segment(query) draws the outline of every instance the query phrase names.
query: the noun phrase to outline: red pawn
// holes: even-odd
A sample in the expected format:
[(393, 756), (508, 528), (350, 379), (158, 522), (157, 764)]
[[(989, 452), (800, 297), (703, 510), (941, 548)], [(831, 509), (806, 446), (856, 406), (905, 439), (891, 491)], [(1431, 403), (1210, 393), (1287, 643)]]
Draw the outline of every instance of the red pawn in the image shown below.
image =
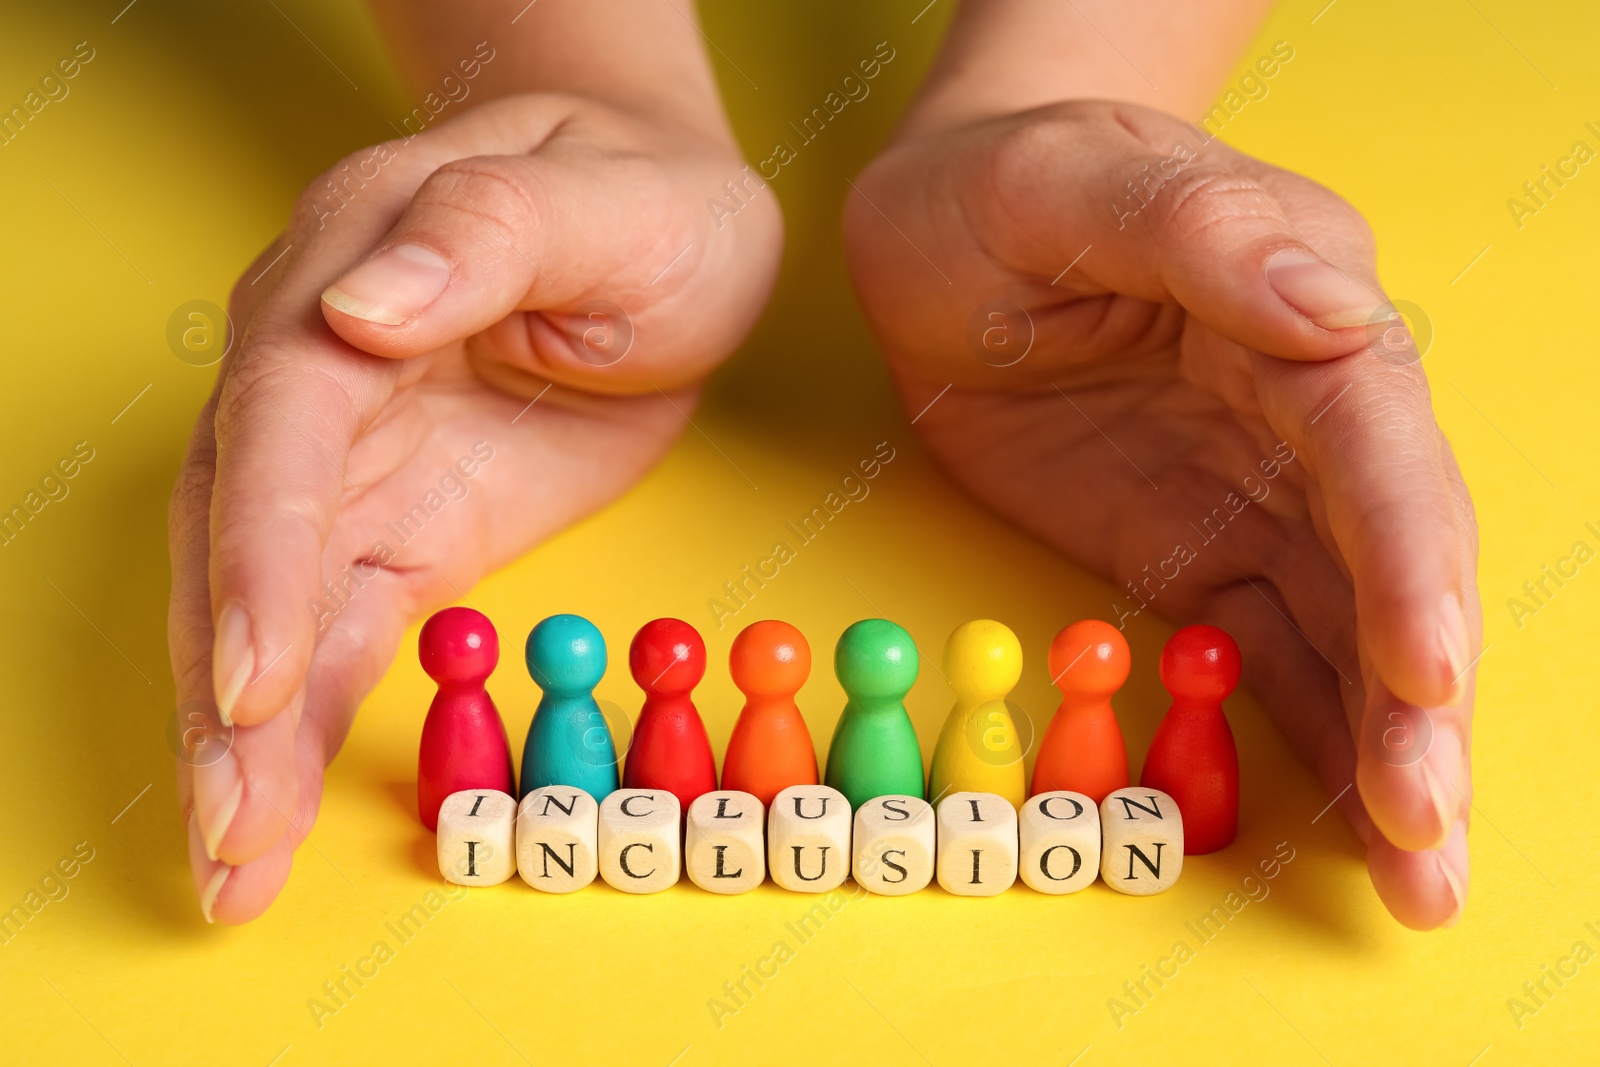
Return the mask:
[(717, 788), (716, 769), (706, 731), (689, 694), (705, 675), (706, 650), (700, 635), (689, 623), (665, 617), (648, 623), (638, 631), (630, 646), (629, 669), (646, 696), (626, 759), (622, 784), (626, 788), (664, 789), (676, 795), (684, 812), (696, 797)]
[(1241, 674), (1241, 653), (1228, 633), (1213, 626), (1197, 625), (1181, 629), (1165, 644), (1160, 663), (1160, 678), (1174, 700), (1154, 737), (1141, 774), (1141, 785), (1161, 790), (1175, 799), (1182, 817), (1186, 855), (1210, 853), (1226, 847), (1236, 837), (1239, 805), (1239, 768), (1235, 742), (1222, 708), (1222, 700), (1235, 689)]
[(425, 622), (419, 637), (419, 655), (423, 668), (439, 687), (424, 723), (421, 738), (417, 780), (419, 815), (425, 828), (435, 832), (440, 805), (451, 793), (471, 789), (493, 789), (515, 796), (515, 780), (509, 743), (503, 722), (484, 685), (499, 660), (497, 631), (483, 614), (466, 607), (450, 607), (436, 613)]

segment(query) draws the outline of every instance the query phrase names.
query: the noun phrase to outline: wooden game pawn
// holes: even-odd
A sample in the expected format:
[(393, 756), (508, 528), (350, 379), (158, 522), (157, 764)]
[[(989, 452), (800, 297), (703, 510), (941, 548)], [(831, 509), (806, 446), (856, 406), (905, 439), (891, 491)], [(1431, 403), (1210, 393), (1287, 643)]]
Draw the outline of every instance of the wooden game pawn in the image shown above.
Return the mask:
[(832, 735), (826, 765), (825, 783), (845, 796), (853, 810), (877, 797), (892, 794), (925, 797), (920, 743), (902, 701), (917, 678), (919, 659), (915, 644), (905, 629), (885, 619), (867, 619), (851, 625), (840, 637), (835, 654), (835, 672), (849, 699)]
[(793, 698), (810, 674), (811, 656), (808, 644), (798, 629), (782, 621), (768, 620), (752, 623), (735, 638), (730, 653), (730, 673), (734, 683), (747, 697), (729, 740), (722, 769), (722, 789), (749, 792), (769, 808), (778, 791), (793, 785), (817, 785), (819, 778), (814, 748), (807, 726)]
[(1174, 701), (1153, 738), (1141, 775), (1141, 784), (1169, 794), (1182, 812), (1185, 855), (1203, 854), (1223, 849), (1236, 838), (1239, 806), (1239, 767), (1235, 742), (1222, 708), (1223, 699), (1235, 689), (1241, 674), (1241, 653), (1227, 632), (1213, 626), (1196, 625), (1180, 629), (1164, 646), (1160, 666), (1161, 679)]
[(582, 789), (598, 802), (618, 787), (618, 758), (608, 725), (592, 694), (607, 669), (607, 653), (602, 635), (592, 622), (577, 615), (562, 614), (543, 619), (530, 633), (525, 646), (525, 659), (530, 676), (543, 692), (529, 725), (523, 752), (521, 787), (524, 796), (536, 789), (558, 785)]
[(944, 673), (956, 694), (956, 701), (945, 722), (933, 755), (927, 790), (938, 801), (954, 792), (967, 792), (1000, 795), (1017, 808), (1026, 800), (1023, 753), (1006, 698), (1020, 679), (1023, 666), (1021, 644), (1009, 628), (992, 620), (975, 620), (958, 627), (948, 638), (944, 652)]
[(676, 795), (681, 810), (685, 812), (699, 795), (717, 789), (715, 763), (706, 731), (690, 695), (705, 673), (706, 648), (698, 632), (688, 623), (671, 617), (650, 621), (638, 631), (630, 647), (629, 666), (635, 681), (647, 693), (624, 767), (623, 784), (626, 789), (663, 789)]
[(1067, 790), (1087, 795), (1099, 804), (1108, 794), (1129, 784), (1128, 759), (1124, 740), (1110, 700), (1127, 679), (1131, 661), (1129, 646), (1119, 630), (1100, 619), (1078, 621), (1062, 629), (1052, 642), (1047, 664), (1053, 681), (1064, 696), (1043, 737), (1033, 773), (1030, 795)]
[(428, 831), (436, 831), (440, 807), (447, 797), (462, 790), (482, 789), (511, 794), (516, 788), (510, 747), (504, 724), (484, 685), (499, 660), (498, 634), (485, 615), (466, 607), (450, 607), (437, 612), (424, 623), (418, 641), (420, 664), (439, 687), (423, 724), (419, 748), (417, 788), (419, 818)]

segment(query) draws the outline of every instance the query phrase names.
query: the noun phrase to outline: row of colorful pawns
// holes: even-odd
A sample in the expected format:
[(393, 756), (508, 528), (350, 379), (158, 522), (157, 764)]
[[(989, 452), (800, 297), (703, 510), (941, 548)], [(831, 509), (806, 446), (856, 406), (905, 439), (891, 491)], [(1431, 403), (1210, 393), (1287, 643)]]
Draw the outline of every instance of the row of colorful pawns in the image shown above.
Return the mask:
[[(646, 696), (623, 760), (592, 692), (608, 666), (605, 643), (595, 625), (576, 615), (554, 615), (535, 625), (526, 642), (526, 666), (543, 694), (530, 724), (521, 760), (520, 795), (504, 725), (484, 686), (499, 657), (497, 632), (484, 614), (457, 606), (437, 613), (424, 624), (418, 646), (423, 667), (440, 686), (422, 730), (418, 782), (419, 816), (431, 831), (446, 797), (466, 790), (493, 790), (516, 797), (550, 785), (576, 788), (598, 803), (619, 788), (669, 791), (682, 812), (718, 787), (716, 763), (690, 692), (706, 672), (705, 642), (689, 623), (665, 617), (645, 624), (631, 642), (628, 667)], [(941, 732), (926, 781), (918, 738), (902, 701), (919, 673), (918, 649), (905, 629), (885, 619), (867, 619), (847, 627), (835, 647), (835, 671), (848, 699), (832, 735), (823, 781), (856, 810), (883, 795), (944, 798), (955, 793), (993, 794), (1018, 810), (1028, 796), (1067, 790), (1097, 804), (1130, 782), (1126, 748), (1110, 699), (1130, 673), (1130, 649), (1118, 629), (1098, 619), (1072, 623), (1054, 637), (1047, 669), (1064, 696), (1041, 741), (1031, 783), (1025, 777), (1022, 746), (1006, 698), (1023, 674), (1022, 647), (1010, 629), (989, 619), (964, 623), (946, 641), (942, 670), (956, 700)], [(1159, 673), (1174, 699), (1144, 761), (1140, 784), (1170, 796), (1184, 813), (1186, 849), (1191, 855), (1224, 848), (1237, 834), (1239, 776), (1236, 749), (1221, 705), (1241, 675), (1238, 647), (1223, 630), (1192, 625), (1177, 632), (1163, 650)], [(811, 671), (810, 649), (801, 632), (787, 623), (769, 620), (747, 626), (732, 643), (729, 673), (746, 698), (725, 753), (721, 785), (770, 806), (781, 789), (820, 782), (811, 736), (794, 698)]]

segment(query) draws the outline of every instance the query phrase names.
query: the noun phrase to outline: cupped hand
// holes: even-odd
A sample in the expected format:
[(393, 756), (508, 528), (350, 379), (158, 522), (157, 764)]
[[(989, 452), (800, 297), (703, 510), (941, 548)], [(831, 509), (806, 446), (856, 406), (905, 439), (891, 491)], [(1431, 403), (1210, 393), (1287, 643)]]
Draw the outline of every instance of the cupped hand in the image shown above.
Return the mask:
[(1385, 905), (1403, 923), (1419, 930), (1455, 922), (1467, 894), (1470, 718), (1481, 617), (1476, 586), (1476, 528), (1469, 493), (1433, 414), (1418, 350), (1380, 289), (1370, 231), (1354, 208), (1316, 183), (1243, 155), (1164, 114), (1131, 105), (1082, 101), (946, 127), (924, 122), (867, 168), (847, 201), (845, 235), (855, 285), (926, 447), (971, 494), (1116, 585), (1106, 616), (1120, 622), (1147, 610), (1180, 624), (1206, 622), (1228, 629), (1244, 650), (1245, 680), (1366, 842), (1370, 876)]
[(242, 275), (230, 311), (240, 334), (193, 434), (171, 507), (173, 585), (168, 631), (180, 708), (215, 708), (223, 741), (178, 762), (180, 806), (188, 824), (192, 871), (206, 917), (236, 924), (258, 916), (278, 894), (319, 807), (323, 770), (343, 741), (360, 700), (390, 664), (405, 625), (434, 606), (461, 597), (479, 577), (622, 492), (664, 454), (692, 411), (702, 378), (739, 343), (757, 317), (776, 275), (782, 227), (774, 200), (761, 195), (719, 229), (704, 207), (742, 167), (731, 141), (566, 95), (505, 96), (425, 133), (358, 152), (312, 183), (297, 204), (287, 231)]

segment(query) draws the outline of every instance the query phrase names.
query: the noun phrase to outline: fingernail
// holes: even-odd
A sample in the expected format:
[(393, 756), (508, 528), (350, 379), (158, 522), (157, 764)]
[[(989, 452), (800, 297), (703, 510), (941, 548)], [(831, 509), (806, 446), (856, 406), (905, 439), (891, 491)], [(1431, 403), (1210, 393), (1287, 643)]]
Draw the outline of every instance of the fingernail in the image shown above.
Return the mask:
[(419, 314), (442, 294), (449, 283), (451, 272), (449, 263), (432, 250), (417, 245), (402, 244), (385, 249), (348, 273), (324, 291), (322, 300), (337, 310), (357, 318), (385, 325), (399, 325)]
[(1469, 663), (1467, 625), (1459, 596), (1453, 592), (1445, 594), (1440, 607), (1439, 642), (1450, 675), (1452, 691), (1451, 704), (1457, 700), (1464, 689), (1463, 678)]
[(1447, 841), (1454, 825), (1458, 808), (1457, 798), (1451, 785), (1441, 782), (1425, 760), (1421, 764), (1422, 775), (1431, 800), (1437, 814), (1440, 831), (1438, 840), (1428, 847), (1441, 849)]
[(1274, 253), (1264, 265), (1268, 282), (1282, 299), (1315, 324), (1326, 329), (1339, 329), (1370, 324), (1386, 302), (1366, 285), (1353, 279), (1320, 257), (1300, 249), (1287, 248)]
[[(242, 799), (244, 784), (241, 779), (236, 780), (232, 788), (225, 796), (213, 817), (208, 822), (203, 819), (200, 823), (201, 835), (208, 858), (214, 861), (218, 860), (218, 849), (236, 815)], [(198, 817), (199, 807), (197, 803), (196, 813)]]
[(217, 624), (213, 655), (213, 677), (220, 720), (226, 726), (232, 726), (232, 710), (243, 690), (252, 677), (255, 660), (249, 616), (241, 606), (230, 602), (223, 610)]
[(1450, 917), (1441, 924), (1446, 927), (1455, 926), (1459, 921), (1463, 912), (1466, 899), (1466, 888), (1463, 878), (1456, 871), (1449, 861), (1446, 854), (1448, 847), (1459, 836), (1464, 843), (1466, 830), (1464, 821), (1457, 820), (1447, 838), (1447, 848), (1439, 850), (1438, 861), (1441, 873), (1450, 889), (1455, 901), (1455, 907)]
[(211, 925), (215, 921), (212, 914), (214, 906), (223, 886), (232, 872), (233, 868), (228, 866), (223, 866), (213, 874), (201, 892), (199, 902), (202, 913), (207, 923)]

